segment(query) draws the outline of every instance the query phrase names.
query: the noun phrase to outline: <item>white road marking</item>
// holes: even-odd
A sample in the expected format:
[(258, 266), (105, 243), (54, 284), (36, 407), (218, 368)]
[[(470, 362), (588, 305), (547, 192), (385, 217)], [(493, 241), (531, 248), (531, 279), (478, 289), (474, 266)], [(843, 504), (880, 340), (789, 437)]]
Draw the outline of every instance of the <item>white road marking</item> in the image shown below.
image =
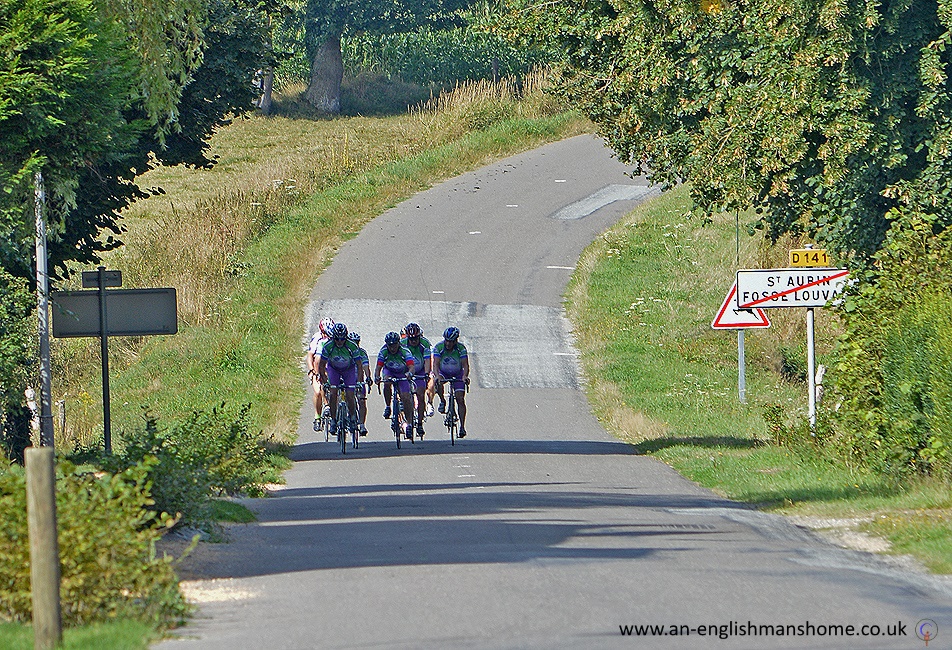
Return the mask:
[(564, 183), (568, 181), (565, 179), (556, 179), (555, 182), (558, 183)]
[(467, 234), (474, 235), (476, 235), (481, 234), (481, 231), (471, 231)]
[(467, 475), (458, 475), (458, 478), (473, 478), (476, 476), (474, 475), (471, 474)]
[(509, 208), (515, 208), (520, 207), (516, 204), (507, 204), (506, 207)]
[(445, 292), (440, 290), (434, 290), (432, 293), (434, 294), (441, 295), (445, 294)]
[(550, 265), (545, 268), (550, 269), (570, 270), (574, 270), (576, 268), (573, 266), (566, 266)]
[(606, 186), (583, 199), (564, 207), (551, 215), (552, 218), (566, 220), (581, 219), (593, 213), (599, 209), (616, 201), (627, 200), (638, 200), (659, 192), (658, 188), (646, 186), (613, 184)]

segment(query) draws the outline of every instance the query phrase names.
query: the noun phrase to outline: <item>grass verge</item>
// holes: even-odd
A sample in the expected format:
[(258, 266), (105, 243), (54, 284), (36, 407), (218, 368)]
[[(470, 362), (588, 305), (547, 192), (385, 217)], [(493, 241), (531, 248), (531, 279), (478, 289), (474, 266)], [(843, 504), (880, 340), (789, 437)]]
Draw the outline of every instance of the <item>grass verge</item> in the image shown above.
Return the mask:
[[(934, 571), (952, 572), (952, 498), (947, 485), (921, 481), (899, 484), (879, 475), (847, 468), (814, 448), (804, 426), (807, 387), (788, 370), (797, 363), (798, 342), (805, 338), (803, 310), (770, 310), (771, 328), (745, 334), (747, 403), (739, 403), (737, 391), (737, 338), (733, 332), (713, 331), (709, 324), (730, 286), (736, 267), (765, 268), (785, 266), (786, 250), (800, 242), (783, 241), (772, 247), (745, 233), (752, 216), (719, 215), (709, 222), (685, 218), (691, 202), (683, 187), (639, 207), (596, 240), (583, 254), (565, 299), (587, 378), (586, 389), (597, 415), (611, 431), (643, 453), (660, 458), (691, 479), (730, 498), (814, 522), (818, 530), (842, 525), (888, 538), (893, 552), (912, 554)], [(820, 364), (828, 356), (838, 331), (834, 315), (818, 309), (816, 333)], [(779, 427), (767, 427), (766, 412), (783, 413), (786, 421)]]
[[(65, 629), (63, 633), (63, 644), (57, 647), (63, 650), (86, 650), (93, 647), (99, 650), (132, 650), (148, 648), (150, 643), (158, 638), (156, 632), (147, 624), (132, 620), (121, 620), (115, 622), (95, 624)], [(33, 626), (7, 623), (0, 625), (0, 647), (9, 650), (32, 650), (34, 646)]]

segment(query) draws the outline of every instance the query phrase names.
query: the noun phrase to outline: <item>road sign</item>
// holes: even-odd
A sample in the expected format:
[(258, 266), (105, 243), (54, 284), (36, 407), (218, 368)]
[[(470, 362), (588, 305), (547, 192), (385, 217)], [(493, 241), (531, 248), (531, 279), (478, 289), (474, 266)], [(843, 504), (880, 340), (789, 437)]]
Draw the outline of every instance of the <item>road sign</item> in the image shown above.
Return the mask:
[(795, 249), (789, 251), (789, 267), (802, 267), (829, 268), (833, 262), (825, 249)]
[[(118, 287), (122, 286), (122, 275), (120, 270), (102, 270), (103, 287)], [(82, 286), (85, 288), (99, 288), (99, 283), (100, 271), (82, 271)]]
[(737, 309), (735, 300), (736, 282), (734, 282), (710, 326), (715, 329), (731, 329), (764, 328), (769, 327), (770, 323), (764, 311), (760, 308), (746, 309)]
[(822, 268), (811, 269), (785, 268), (787, 269), (739, 270), (736, 276), (736, 302), (739, 309), (762, 308), (821, 307), (838, 298), (847, 283), (848, 269)]
[[(176, 292), (174, 288), (159, 288), (155, 289), (118, 289), (106, 291), (107, 325), (107, 336), (135, 336), (171, 334), (177, 333), (177, 311)], [(61, 338), (72, 337), (100, 336), (100, 291), (66, 291), (51, 293), (53, 336)]]

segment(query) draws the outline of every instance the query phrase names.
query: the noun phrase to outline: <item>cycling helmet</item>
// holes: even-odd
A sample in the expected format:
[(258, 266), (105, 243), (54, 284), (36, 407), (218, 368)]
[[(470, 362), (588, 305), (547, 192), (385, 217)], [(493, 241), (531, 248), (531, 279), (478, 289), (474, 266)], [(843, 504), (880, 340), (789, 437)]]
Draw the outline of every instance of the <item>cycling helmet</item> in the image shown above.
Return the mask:
[(346, 340), (348, 337), (348, 331), (346, 325), (343, 323), (335, 323), (331, 330), (331, 335), (334, 340)]
[(357, 344), (361, 343), (360, 342), (360, 335), (359, 333), (355, 331), (350, 331), (347, 338)]
[(400, 344), (400, 335), (396, 332), (389, 332), (385, 337), (385, 342), (387, 345)]
[(408, 338), (413, 338), (417, 337), (422, 336), (422, 330), (420, 326), (414, 322), (410, 322), (405, 328), (406, 334)]
[(459, 328), (450, 326), (446, 329), (443, 334), (444, 340), (449, 341), (458, 341), (460, 333)]
[(331, 329), (335, 326), (335, 321), (331, 318), (325, 317), (320, 320), (319, 325), (319, 330), (322, 336), (329, 338), (331, 335)]

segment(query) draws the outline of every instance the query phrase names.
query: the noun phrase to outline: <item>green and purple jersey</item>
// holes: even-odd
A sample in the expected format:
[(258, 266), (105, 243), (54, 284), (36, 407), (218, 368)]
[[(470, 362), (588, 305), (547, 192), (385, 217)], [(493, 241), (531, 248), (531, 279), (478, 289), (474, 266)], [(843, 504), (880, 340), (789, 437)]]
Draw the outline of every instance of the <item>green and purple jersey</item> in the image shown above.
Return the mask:
[(461, 342), (457, 341), (452, 351), (446, 348), (445, 341), (440, 341), (433, 350), (433, 365), (438, 368), (440, 374), (446, 377), (460, 377), (463, 369), (462, 359), (468, 359), (467, 349)]

